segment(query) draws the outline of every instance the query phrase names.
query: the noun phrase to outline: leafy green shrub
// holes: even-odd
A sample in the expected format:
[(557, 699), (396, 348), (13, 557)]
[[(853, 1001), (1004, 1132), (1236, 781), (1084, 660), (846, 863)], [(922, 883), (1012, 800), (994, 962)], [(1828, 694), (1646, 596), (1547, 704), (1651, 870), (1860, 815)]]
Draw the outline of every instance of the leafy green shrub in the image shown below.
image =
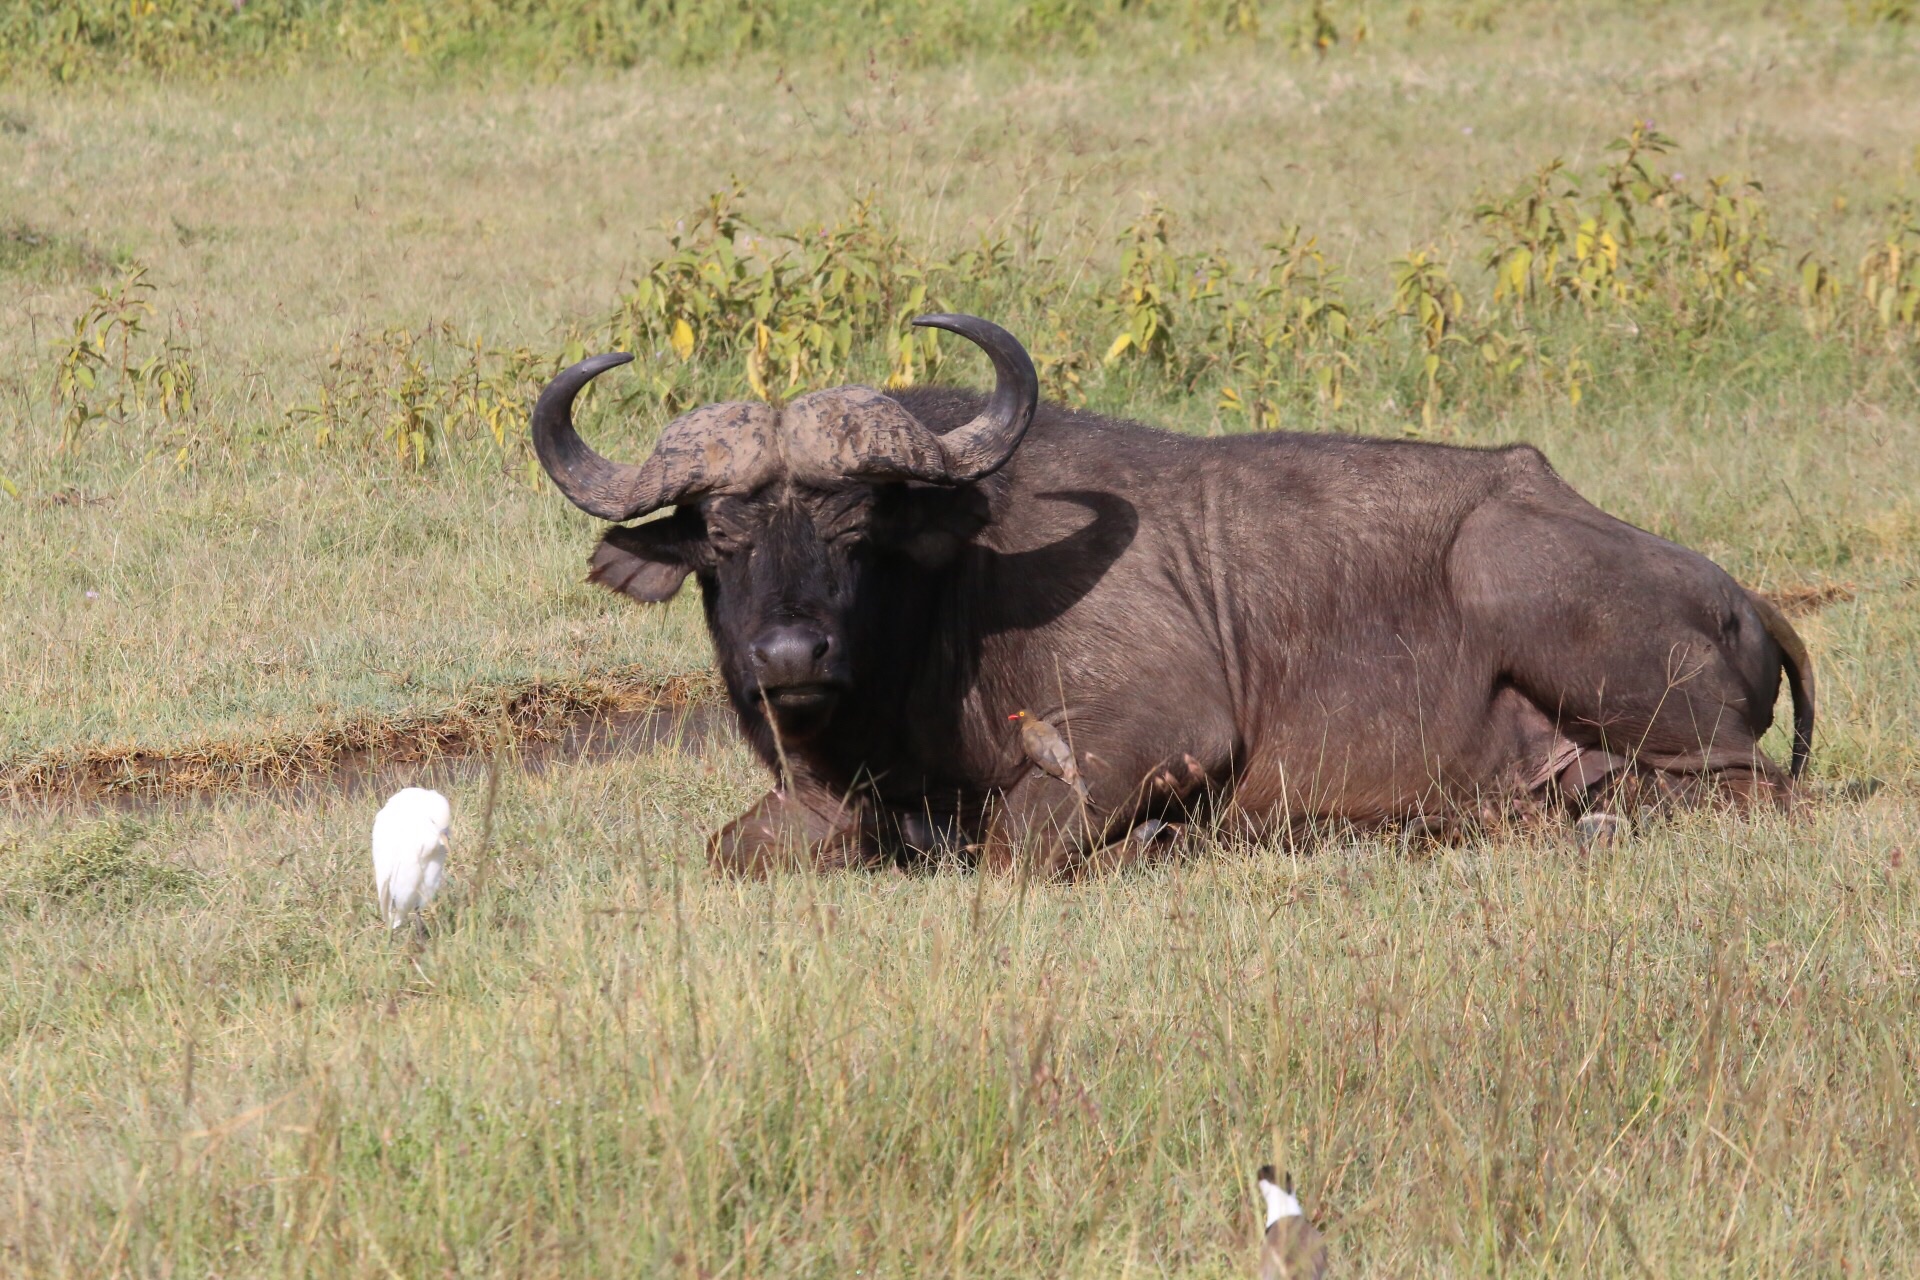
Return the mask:
[(82, 238), (46, 230), (24, 222), (16, 221), (0, 226), (0, 274), (55, 280), (67, 279), (105, 272), (111, 264), (108, 256)]
[(1851, 288), (1829, 260), (1815, 250), (1804, 253), (1798, 261), (1799, 299), (1805, 328), (1817, 335), (1839, 333), (1851, 336), (1856, 343), (1877, 343), (1897, 350), (1920, 338), (1920, 217), (1910, 205), (1896, 204), (1886, 229), (1858, 262)]
[(1658, 306), (1696, 330), (1712, 327), (1729, 311), (1756, 298), (1773, 272), (1779, 245), (1770, 235), (1765, 198), (1757, 182), (1710, 177), (1696, 194), (1652, 162), (1674, 150), (1674, 141), (1644, 123), (1638, 123), (1608, 147), (1619, 157), (1602, 172), (1591, 197), (1567, 174), (1564, 160), (1554, 159), (1506, 197), (1483, 200), (1474, 214), (1489, 245), (1485, 262), (1496, 278), (1494, 297), (1523, 318), (1529, 303), (1547, 306), (1572, 302), (1586, 308)]
[(1307, 391), (1336, 411), (1343, 405), (1346, 380), (1357, 368), (1357, 348), (1372, 332), (1371, 322), (1356, 323), (1346, 298), (1344, 278), (1328, 264), (1314, 237), (1304, 237), (1297, 225), (1266, 247), (1270, 258), (1252, 291), (1229, 299), (1219, 310), (1219, 336), (1227, 380), (1220, 390), (1220, 408), (1244, 415), (1255, 430), (1277, 423), (1283, 403), (1299, 400)]
[(1920, 218), (1910, 206), (1898, 209), (1892, 226), (1882, 239), (1862, 258), (1858, 270), (1860, 296), (1874, 324), (1887, 338), (1910, 341), (1920, 337)]
[(291, 420), (310, 428), (314, 442), (322, 446), (349, 444), (390, 455), (407, 469), (423, 469), (447, 450), (464, 441), (485, 441), (505, 457), (521, 461), (533, 475), (535, 464), (525, 437), (526, 410), (543, 385), (564, 363), (584, 353), (578, 346), (544, 357), (524, 348), (505, 350), (489, 348), (481, 338), (460, 335), (452, 325), (443, 322), (418, 329), (388, 328), (374, 334), (357, 334), (337, 346), (328, 359), (313, 400), (290, 411)]
[[(1178, 321), (1176, 307), (1183, 299), (1188, 264), (1170, 248), (1170, 218), (1163, 209), (1151, 205), (1123, 235), (1118, 281), (1102, 300), (1103, 309), (1119, 323), (1119, 331), (1105, 350), (1104, 363), (1111, 364), (1125, 358), (1149, 361), (1165, 373), (1174, 373), (1174, 332)], [(1204, 273), (1207, 263), (1193, 267), (1196, 278)], [(1214, 277), (1206, 275), (1206, 287), (1211, 288)]]
[(154, 315), (153, 288), (144, 265), (129, 263), (115, 283), (97, 288), (56, 350), (52, 396), (62, 424), (61, 450), (72, 450), (90, 425), (103, 419), (122, 423), (132, 416), (155, 415), (169, 423), (191, 416), (200, 378), (188, 347), (172, 330), (157, 336), (146, 323)]
[[(828, 221), (769, 231), (747, 215), (748, 194), (737, 182), (667, 229), (665, 253), (641, 264), (609, 312), (538, 347), (499, 348), (445, 323), (354, 334), (327, 358), (310, 399), (289, 414), (319, 447), (354, 447), (417, 471), (471, 450), (540, 484), (524, 427), (529, 406), (552, 373), (591, 350), (633, 351), (639, 376), (615, 383), (625, 405), (676, 412), (698, 402), (749, 395), (771, 400), (846, 381), (903, 386), (939, 374), (939, 334), (909, 325), (915, 315), (943, 308), (993, 316), (1026, 336), (1047, 394), (1079, 405), (1104, 396), (1118, 406), (1148, 396), (1206, 395), (1222, 417), (1254, 430), (1346, 411), (1359, 392), (1371, 408), (1406, 413), (1410, 430), (1447, 435), (1460, 412), (1495, 412), (1515, 394), (1555, 395), (1577, 408), (1598, 379), (1587, 352), (1606, 353), (1609, 372), (1634, 359), (1610, 333), (1624, 328), (1707, 347), (1709, 336), (1766, 332), (1794, 307), (1816, 338), (1833, 332), (1900, 348), (1920, 335), (1920, 222), (1905, 208), (1847, 282), (1816, 252), (1799, 258), (1798, 291), (1785, 286), (1759, 185), (1716, 178), (1691, 188), (1654, 166), (1673, 142), (1642, 124), (1613, 144), (1615, 157), (1584, 190), (1557, 160), (1473, 212), (1490, 278), (1461, 277), (1432, 245), (1396, 260), (1369, 302), (1300, 227), (1287, 227), (1252, 261), (1181, 245), (1169, 211), (1148, 205), (1105, 266), (1019, 255), (1003, 240), (941, 255), (903, 235), (871, 193)], [(198, 374), (184, 343), (151, 339), (152, 286), (136, 263), (116, 285), (97, 292), (57, 354), (54, 403), (64, 415), (68, 447), (91, 422), (143, 412), (165, 419), (193, 413)]]
[(699, 215), (670, 233), (670, 253), (642, 270), (602, 330), (609, 344), (643, 357), (654, 395), (673, 408), (686, 402), (690, 362), (740, 361), (747, 386), (763, 399), (841, 379), (855, 355), (878, 344), (888, 353), (891, 386), (912, 382), (917, 367), (938, 353), (932, 333), (912, 329), (908, 321), (929, 309), (929, 283), (935, 276), (990, 271), (998, 265), (998, 253), (933, 265), (907, 247), (876, 211), (872, 195), (858, 201), (842, 221), (765, 234), (746, 221), (738, 206), (745, 192), (738, 187), (713, 195)]
[(1356, 44), (1366, 39), (1369, 30), (1364, 18), (1358, 20), (1344, 32), (1331, 6), (1323, 0), (1306, 0), (1304, 4), (1294, 5), (1286, 28), (1289, 46), (1298, 51), (1324, 56), (1345, 38)]
[(1048, 307), (1044, 316), (1027, 327), (1032, 336), (1028, 347), (1039, 374), (1043, 395), (1072, 405), (1083, 406), (1088, 402), (1090, 383), (1097, 371), (1099, 363), (1079, 339), (1077, 318), (1061, 307)]
[(483, 445), (539, 479), (525, 431), (527, 410), (548, 378), (589, 350), (630, 350), (643, 377), (626, 388), (627, 401), (663, 405), (669, 413), (717, 395), (776, 398), (856, 378), (877, 351), (883, 355), (887, 385), (908, 385), (940, 357), (936, 333), (910, 327), (911, 318), (945, 304), (929, 294), (930, 285), (959, 284), (989, 289), (1006, 274), (1006, 246), (995, 241), (938, 261), (910, 247), (886, 223), (870, 197), (857, 201), (843, 219), (773, 234), (760, 231), (740, 212), (745, 193), (738, 186), (711, 196), (700, 211), (669, 229), (669, 252), (643, 266), (611, 312), (584, 332), (573, 332), (549, 351), (495, 348), (444, 323), (355, 334), (330, 353), (311, 399), (289, 414), (318, 446), (360, 448), (417, 471), (469, 444)]
[(1149, 366), (1167, 386), (1190, 392), (1207, 379), (1219, 379), (1219, 409), (1243, 416), (1256, 429), (1275, 424), (1282, 405), (1316, 399), (1337, 409), (1342, 404), (1346, 376), (1357, 367), (1356, 353), (1374, 330), (1372, 322), (1356, 325), (1345, 295), (1345, 280), (1329, 265), (1314, 240), (1295, 225), (1267, 246), (1266, 259), (1244, 270), (1222, 251), (1182, 252), (1173, 244), (1171, 216), (1153, 205), (1121, 237), (1122, 251), (1114, 284), (1102, 290), (1097, 311), (1114, 336), (1105, 342), (1102, 365), (1128, 367)]
[(1392, 313), (1410, 322), (1420, 369), (1420, 407), (1423, 426), (1431, 429), (1442, 394), (1442, 370), (1452, 368), (1447, 358), (1449, 345), (1467, 341), (1458, 326), (1466, 305), (1460, 289), (1434, 251), (1414, 252), (1393, 264), (1394, 287)]

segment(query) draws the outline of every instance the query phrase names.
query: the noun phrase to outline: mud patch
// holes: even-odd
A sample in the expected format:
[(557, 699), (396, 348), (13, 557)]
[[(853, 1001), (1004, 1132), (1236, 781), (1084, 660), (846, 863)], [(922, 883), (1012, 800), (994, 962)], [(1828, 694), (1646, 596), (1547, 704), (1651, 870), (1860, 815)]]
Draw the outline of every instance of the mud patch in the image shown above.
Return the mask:
[(16, 807), (100, 806), (144, 809), (239, 793), (275, 794), (296, 799), (307, 794), (355, 794), (388, 786), (455, 781), (483, 771), (496, 754), (524, 771), (538, 773), (555, 764), (606, 759), (674, 743), (694, 752), (734, 733), (733, 719), (712, 676), (663, 676), (622, 669), (558, 681), (537, 681), (476, 691), (451, 708), (404, 717), (355, 719), (302, 732), (239, 740), (206, 740), (173, 747), (105, 746), (50, 753), (0, 764), (0, 799)]

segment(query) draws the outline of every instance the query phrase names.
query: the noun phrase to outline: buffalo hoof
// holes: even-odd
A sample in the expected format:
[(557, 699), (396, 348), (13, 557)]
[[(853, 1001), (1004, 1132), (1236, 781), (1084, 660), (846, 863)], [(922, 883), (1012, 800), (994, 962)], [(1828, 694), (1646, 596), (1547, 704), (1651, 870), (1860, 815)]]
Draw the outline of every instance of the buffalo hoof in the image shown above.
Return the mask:
[(1130, 835), (1130, 839), (1141, 846), (1152, 846), (1160, 844), (1169, 844), (1177, 840), (1183, 832), (1183, 827), (1179, 824), (1170, 823), (1159, 819), (1147, 819), (1134, 827)]
[(775, 790), (710, 838), (708, 847), (709, 865), (717, 874), (755, 879), (786, 871), (809, 870), (819, 872), (847, 869), (865, 862), (867, 850), (859, 809), (841, 805), (829, 798), (814, 806), (789, 795)]
[(1576, 837), (1579, 847), (1582, 851), (1609, 846), (1626, 834), (1627, 824), (1623, 818), (1609, 813), (1596, 812), (1583, 815), (1575, 824)]

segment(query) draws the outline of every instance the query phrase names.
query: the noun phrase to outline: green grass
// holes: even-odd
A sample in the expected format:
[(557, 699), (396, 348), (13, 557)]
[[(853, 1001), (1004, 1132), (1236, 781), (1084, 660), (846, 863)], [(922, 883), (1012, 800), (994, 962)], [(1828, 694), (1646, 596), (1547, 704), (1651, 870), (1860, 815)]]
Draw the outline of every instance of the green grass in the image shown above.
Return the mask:
[(42, 507), (31, 498), (9, 510), (11, 571), (29, 603), (8, 630), (7, 727), (0, 748), (11, 758), (79, 744), (146, 745), (273, 736), (358, 718), (396, 718), (455, 704), (469, 688), (623, 665), (673, 672), (699, 670), (707, 656), (693, 601), (652, 613), (610, 611), (583, 583), (584, 527), (529, 487), (413, 483), (397, 477), (287, 474), (266, 466), (228, 471), (216, 481), (168, 475), (165, 462), (114, 487), (82, 491), (97, 501)]
[(0, 277), (21, 277), (27, 279), (66, 279), (96, 275), (108, 267), (108, 257), (85, 241), (42, 230), (23, 222), (0, 227)]
[[(267, 74), (293, 67), (374, 67), (425, 77), (563, 73), (574, 67), (702, 66), (761, 54), (851, 65), (876, 52), (913, 66), (950, 64), (971, 55), (1010, 52), (1059, 56), (1146, 45), (1194, 50), (1235, 43), (1303, 54), (1356, 45), (1398, 27), (1489, 32), (1551, 11), (1538, 0), (1364, 0), (866, 0), (856, 6), (821, 0), (397, 0), (147, 0), (122, 5), (109, 0), (0, 0), (0, 70), (58, 81), (101, 79), (132, 72), (184, 80)], [(1900, 32), (1914, 16), (1903, 3), (1841, 4), (1829, 1), (1800, 6), (1792, 16), (1802, 24)]]
[[(1681, 140), (1665, 168), (1761, 179), (1782, 275), (1749, 306), (1710, 326), (1667, 323), (1649, 310), (1544, 313), (1530, 329), (1543, 357), (1591, 366), (1579, 404), (1543, 373), (1489, 382), (1463, 345), (1440, 412), (1423, 422), (1411, 327), (1391, 320), (1358, 356), (1343, 405), (1290, 400), (1291, 426), (1539, 444), (1584, 494), (1770, 588), (1841, 586), (1843, 595), (1800, 620), (1820, 676), (1819, 793), (1798, 822), (1696, 815), (1592, 857), (1520, 837), (1407, 858), (1393, 844), (1336, 837), (1321, 849), (1201, 849), (1174, 865), (1076, 887), (1021, 887), (957, 872), (734, 885), (706, 878), (701, 840), (765, 786), (738, 747), (506, 773), (490, 849), (480, 849), (480, 780), (458, 779), (453, 884), (418, 951), (379, 930), (363, 846), (377, 796), (230, 797), (115, 816), (22, 803), (1, 819), (0, 1249), (25, 1274), (1242, 1275), (1252, 1259), (1251, 1169), (1271, 1158), (1291, 1167), (1345, 1274), (1911, 1274), (1920, 1255), (1913, 1006), (1920, 715), (1920, 369), (1913, 348), (1858, 322), (1813, 335), (1796, 300), (1797, 255), (1814, 251), (1844, 283), (1920, 184), (1920, 56), (1895, 28), (1718, 4), (1556, 8), (1439, 6), (1415, 29), (1396, 6), (1322, 58), (1293, 53), (1278, 22), (1257, 39), (1171, 40), (1178, 14), (1019, 52), (763, 50), (703, 65), (524, 77), (517, 57), (451, 77), (275, 55), (285, 75), (92, 77), (58, 93), (26, 74), (0, 87), (0, 768), (85, 753), (249, 750), (354, 723), (416, 724), (488, 690), (606, 671), (697, 673), (709, 660), (694, 600), (640, 610), (580, 582), (596, 525), (529, 477), (519, 435), (465, 427), (413, 467), (384, 433), (412, 360), (434, 390), (460, 384), (466, 340), (547, 361), (599, 327), (666, 242), (659, 229), (741, 175), (760, 226), (831, 222), (873, 190), (903, 242), (938, 260), (1004, 238), (1005, 270), (970, 285), (1032, 341), (1105, 351), (1122, 234), (1151, 199), (1174, 214), (1177, 247), (1252, 261), (1290, 223), (1318, 237), (1364, 315), (1388, 307), (1392, 261), (1429, 247), (1448, 263), (1475, 323), (1518, 330), (1491, 301), (1470, 210), (1558, 154), (1587, 175), (1635, 117)], [(67, 430), (52, 396), (58, 351), (126, 261), (156, 284), (135, 350), (176, 352), (194, 378), (191, 408), (138, 407)], [(1198, 432), (1239, 430), (1214, 369), (1186, 383), (1096, 359), (1081, 387), (1091, 404)], [(591, 436), (609, 452), (637, 457), (666, 411), (598, 400)], [(723, 343), (678, 374), (685, 394), (732, 393), (743, 367)], [(356, 369), (378, 390), (323, 442), (312, 407)], [(847, 376), (885, 372), (877, 334)]]
[[(754, 783), (737, 750), (705, 762), (670, 753), (505, 783), (492, 858), (475, 856), (476, 784), (455, 789), (461, 875), (420, 951), (389, 939), (367, 903), (362, 805), (297, 810), (242, 803), (150, 822), (121, 875), (177, 867), (180, 884), (127, 897), (14, 889), (4, 983), (10, 1197), (0, 1199), (15, 1257), (41, 1273), (402, 1274), (1086, 1274), (1244, 1275), (1251, 1252), (1250, 1167), (1271, 1158), (1292, 1167), (1346, 1274), (1906, 1273), (1916, 1254), (1912, 958), (1920, 933), (1910, 801), (1829, 806), (1804, 824), (1694, 818), (1591, 858), (1530, 841), (1404, 858), (1393, 843), (1335, 841), (1318, 851), (1203, 849), (1190, 862), (1068, 889), (948, 874), (728, 884), (703, 875), (697, 841)], [(34, 822), (8, 859), (12, 871), (95, 836)]]

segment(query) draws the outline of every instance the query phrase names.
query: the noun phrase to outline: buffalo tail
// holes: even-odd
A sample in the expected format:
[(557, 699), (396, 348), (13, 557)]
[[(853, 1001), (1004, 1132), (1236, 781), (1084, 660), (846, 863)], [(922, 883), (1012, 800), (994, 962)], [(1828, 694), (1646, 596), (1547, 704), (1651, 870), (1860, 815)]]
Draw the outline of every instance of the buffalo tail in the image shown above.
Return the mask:
[(1815, 688), (1814, 673), (1805, 644), (1785, 616), (1773, 602), (1759, 592), (1747, 591), (1768, 633), (1782, 652), (1793, 705), (1794, 723), (1789, 776), (1798, 779), (1803, 772), (1810, 755), (1815, 716)]

